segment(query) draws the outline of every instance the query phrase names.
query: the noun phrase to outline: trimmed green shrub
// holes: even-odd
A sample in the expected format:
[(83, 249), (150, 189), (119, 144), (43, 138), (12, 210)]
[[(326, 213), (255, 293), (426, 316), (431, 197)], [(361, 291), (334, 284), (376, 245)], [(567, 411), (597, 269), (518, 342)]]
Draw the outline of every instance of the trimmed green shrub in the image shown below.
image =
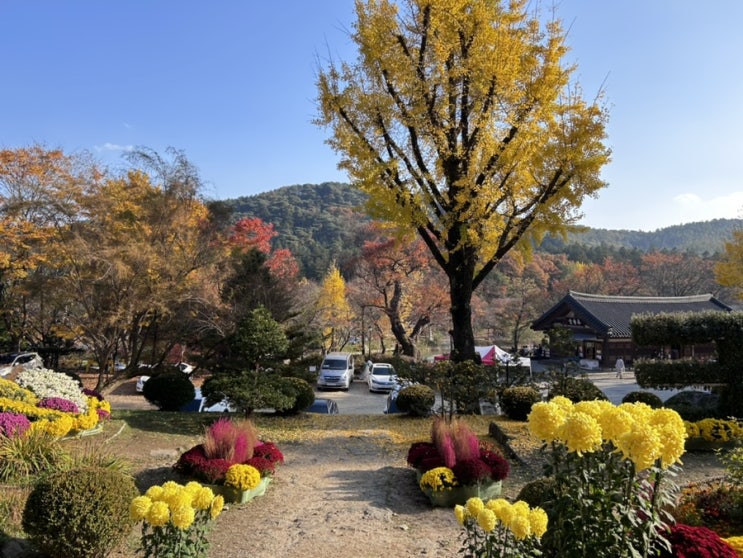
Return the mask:
[(725, 368), (714, 362), (703, 363), (692, 359), (684, 359), (671, 361), (639, 360), (634, 363), (634, 371), (637, 384), (644, 388), (663, 389), (726, 383), (727, 372)]
[(547, 397), (552, 398), (559, 395), (563, 396), (569, 399), (574, 403), (582, 401), (603, 400), (608, 400), (607, 396), (594, 384), (588, 379), (568, 377), (563, 378), (552, 386)]
[(722, 418), (718, 410), (719, 404), (719, 395), (703, 391), (693, 390), (679, 392), (665, 401), (664, 407), (674, 410), (685, 420), (691, 422), (695, 422), (707, 418)]
[(543, 477), (527, 483), (523, 486), (519, 492), (516, 500), (522, 500), (528, 503), (530, 507), (545, 507), (544, 503), (554, 499), (555, 481), (554, 477)]
[(177, 411), (195, 398), (195, 388), (187, 376), (182, 373), (167, 373), (150, 378), (144, 385), (143, 394), (146, 399), (163, 411)]
[(731, 417), (743, 417), (743, 386), (738, 383), (732, 383), (719, 390), (719, 397), (718, 412), (720, 416)]
[(435, 402), (435, 393), (433, 389), (425, 385), (420, 384), (405, 387), (400, 390), (397, 397), (396, 403), (399, 410), (410, 415), (423, 417), (431, 414), (431, 410)]
[(532, 386), (512, 386), (504, 389), (501, 394), (500, 399), (500, 405), (502, 410), (510, 419), (514, 420), (525, 421), (533, 405), (542, 400), (540, 392)]
[(132, 477), (110, 469), (84, 468), (54, 474), (40, 480), (31, 491), (24, 509), (22, 524), (31, 544), (50, 558), (99, 558), (107, 555), (119, 545), (132, 530), (133, 523), (129, 516), (130, 501), (139, 494)]
[(280, 414), (293, 415), (305, 410), (312, 405), (315, 399), (315, 394), (313, 386), (303, 379), (295, 377), (285, 377), (280, 380), (280, 389), (282, 393), (293, 398), (294, 402), (289, 408), (283, 409), (276, 409)]
[(651, 392), (643, 391), (634, 391), (626, 394), (622, 399), (622, 403), (632, 403), (639, 402), (644, 403), (655, 409), (663, 407), (663, 402), (659, 396)]

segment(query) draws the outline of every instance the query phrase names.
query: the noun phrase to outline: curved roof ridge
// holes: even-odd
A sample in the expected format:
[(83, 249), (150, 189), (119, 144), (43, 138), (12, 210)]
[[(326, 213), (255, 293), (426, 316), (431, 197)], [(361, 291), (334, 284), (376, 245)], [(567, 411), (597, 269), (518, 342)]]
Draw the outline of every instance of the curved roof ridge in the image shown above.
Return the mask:
[(694, 295), (674, 296), (643, 296), (621, 295), (608, 295), (584, 293), (570, 290), (568, 294), (577, 300), (583, 299), (588, 300), (603, 300), (615, 302), (627, 301), (630, 302), (685, 302), (708, 301), (714, 298), (714, 295), (710, 293)]

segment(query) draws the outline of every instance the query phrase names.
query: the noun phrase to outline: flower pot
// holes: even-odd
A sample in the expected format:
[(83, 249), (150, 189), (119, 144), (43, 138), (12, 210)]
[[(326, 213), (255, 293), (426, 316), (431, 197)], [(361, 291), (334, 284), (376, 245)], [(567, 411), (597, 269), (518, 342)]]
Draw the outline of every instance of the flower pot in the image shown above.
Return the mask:
[(226, 503), (231, 503), (244, 504), (259, 496), (262, 496), (265, 492), (272, 479), (272, 477), (267, 476), (262, 478), (259, 484), (253, 489), (242, 491), (233, 487), (225, 485), (205, 485), (210, 487), (215, 494), (219, 494), (223, 496)]
[[(477, 484), (457, 486), (438, 491), (435, 491), (427, 488), (422, 490), (426, 495), (434, 507), (453, 507), (458, 504), (463, 506), (470, 497), (478, 497), (484, 501), (496, 498), (500, 496), (502, 488), (502, 481), (487, 480)], [(417, 482), (420, 483), (421, 473), (417, 471)]]

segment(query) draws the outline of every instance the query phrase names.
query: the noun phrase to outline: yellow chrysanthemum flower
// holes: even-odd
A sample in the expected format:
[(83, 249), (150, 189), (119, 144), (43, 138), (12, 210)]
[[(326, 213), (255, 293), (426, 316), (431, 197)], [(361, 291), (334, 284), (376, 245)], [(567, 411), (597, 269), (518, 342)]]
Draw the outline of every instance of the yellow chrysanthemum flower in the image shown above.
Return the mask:
[(74, 420), (72, 416), (67, 414), (60, 414), (53, 419), (45, 422), (45, 430), (50, 434), (56, 437), (64, 437), (72, 431), (74, 427)]
[(257, 487), (261, 480), (260, 473), (256, 468), (250, 465), (245, 465), (240, 464), (230, 466), (225, 475), (225, 484), (236, 488), (242, 491), (249, 490)]
[(185, 530), (189, 528), (193, 523), (195, 519), (195, 509), (189, 505), (186, 506), (180, 506), (172, 509), (171, 516), (171, 522), (177, 529)]
[(193, 495), (194, 494), (182, 488), (173, 492), (173, 493), (167, 501), (171, 509), (175, 509), (183, 507), (192, 507)]
[(518, 500), (511, 505), (513, 512), (518, 515), (522, 515), (527, 516), (530, 510), (528, 503), (522, 500)]
[(89, 408), (87, 412), (83, 414), (79, 414), (74, 416), (73, 430), (82, 431), (93, 429), (99, 422), (98, 415), (95, 408)]
[(422, 490), (429, 489), (436, 491), (442, 491), (451, 487), (459, 485), (452, 470), (446, 467), (437, 467), (424, 473), (421, 478), (419, 485)]
[(631, 430), (635, 422), (633, 416), (624, 409), (612, 406), (605, 410), (598, 419), (604, 439), (611, 442), (616, 446), (616, 443), (619, 438)]
[(205, 487), (200, 486), (197, 492), (193, 494), (192, 501), (192, 505), (196, 508), (202, 510), (209, 510), (214, 498), (214, 494), (211, 488)]
[(224, 499), (222, 495), (218, 495), (214, 497), (211, 503), (210, 510), (210, 519), (216, 519), (222, 511), (224, 507)]
[(636, 402), (632, 403), (622, 403), (617, 407), (626, 411), (638, 422), (647, 422), (654, 411), (653, 408), (646, 404), (641, 402)]
[(614, 408), (614, 406), (610, 401), (602, 400), (591, 400), (589, 401), (581, 401), (574, 404), (573, 409), (574, 412), (581, 412), (589, 415), (598, 420), (599, 420), (603, 413), (610, 409)]
[(559, 430), (565, 422), (567, 415), (566, 409), (552, 402), (537, 402), (532, 407), (531, 411), (528, 416), (528, 427), (531, 434), (540, 440), (550, 442), (557, 439)]
[(153, 527), (161, 527), (166, 525), (170, 519), (170, 511), (167, 503), (160, 501), (154, 501), (150, 507), (144, 519)]
[(547, 529), (548, 523), (548, 516), (544, 509), (537, 507), (530, 509), (528, 516), (531, 532), (535, 537), (540, 538), (543, 536)]
[(573, 407), (573, 402), (566, 397), (559, 395), (554, 397), (549, 401), (562, 409), (567, 412), (571, 412)]
[(474, 518), (477, 518), (479, 513), (485, 508), (484, 503), (479, 497), (473, 497), (466, 500), (465, 507), (469, 515)]
[(156, 501), (161, 500), (161, 495), (162, 497), (163, 489), (161, 485), (155, 485), (150, 487), (146, 490), (145, 495), (149, 497), (151, 500)]
[(684, 422), (676, 411), (664, 408), (662, 409), (656, 409), (651, 416), (649, 423), (657, 432), (659, 436), (661, 446), (660, 450), (661, 466), (665, 468), (679, 461), (685, 451), (686, 429)]
[(507, 525), (509, 524), (513, 515), (512, 505), (506, 500), (502, 498), (498, 498), (487, 502), (486, 508), (492, 510), (496, 516), (497, 519)]
[(518, 540), (523, 540), (531, 534), (531, 527), (529, 517), (519, 514), (514, 516), (508, 525), (515, 538)]
[(652, 466), (661, 455), (661, 441), (657, 431), (651, 426), (647, 424), (636, 423), (633, 429), (619, 438), (617, 442), (617, 447), (621, 451), (625, 458), (632, 460), (638, 472)]
[(188, 492), (194, 495), (200, 491), (203, 487), (202, 486), (199, 482), (193, 481), (189, 481), (184, 485), (183, 489)]
[(170, 503), (174, 502), (180, 493), (182, 487), (176, 483), (170, 481), (162, 484), (162, 491), (160, 495), (159, 500), (163, 501), (167, 503), (172, 507), (175, 507)]
[(460, 525), (464, 525), (466, 517), (466, 511), (464, 507), (464, 506), (457, 504), (454, 508), (454, 513), (457, 520)]
[(602, 432), (598, 421), (594, 418), (584, 413), (580, 413), (576, 412), (569, 415), (559, 430), (559, 437), (567, 446), (569, 451), (574, 452), (581, 456), (584, 453), (595, 451), (601, 447), (602, 441)]
[(485, 533), (489, 533), (495, 529), (497, 523), (497, 519), (493, 511), (486, 508), (482, 508), (476, 517), (477, 522), (480, 527)]
[(684, 421), (684, 425), (686, 429), (687, 435), (690, 438), (700, 437), (700, 430), (696, 422)]
[(153, 502), (148, 496), (140, 496), (134, 498), (130, 504), (130, 516), (133, 521), (138, 522), (144, 520)]

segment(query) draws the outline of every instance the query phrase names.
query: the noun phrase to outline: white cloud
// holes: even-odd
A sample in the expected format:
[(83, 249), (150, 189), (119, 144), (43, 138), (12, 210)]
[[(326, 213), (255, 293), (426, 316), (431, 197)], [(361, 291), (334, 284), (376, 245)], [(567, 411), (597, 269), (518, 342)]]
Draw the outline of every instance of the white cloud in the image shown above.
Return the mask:
[(743, 218), (743, 191), (735, 191), (723, 195), (706, 199), (696, 194), (686, 193), (678, 195), (673, 198), (673, 211), (678, 217), (678, 223), (703, 221), (722, 218)]
[(95, 146), (96, 151), (101, 152), (111, 151), (118, 152), (122, 152), (120, 151), (126, 152), (134, 150), (134, 146), (130, 145), (120, 145), (107, 142), (100, 146)]

